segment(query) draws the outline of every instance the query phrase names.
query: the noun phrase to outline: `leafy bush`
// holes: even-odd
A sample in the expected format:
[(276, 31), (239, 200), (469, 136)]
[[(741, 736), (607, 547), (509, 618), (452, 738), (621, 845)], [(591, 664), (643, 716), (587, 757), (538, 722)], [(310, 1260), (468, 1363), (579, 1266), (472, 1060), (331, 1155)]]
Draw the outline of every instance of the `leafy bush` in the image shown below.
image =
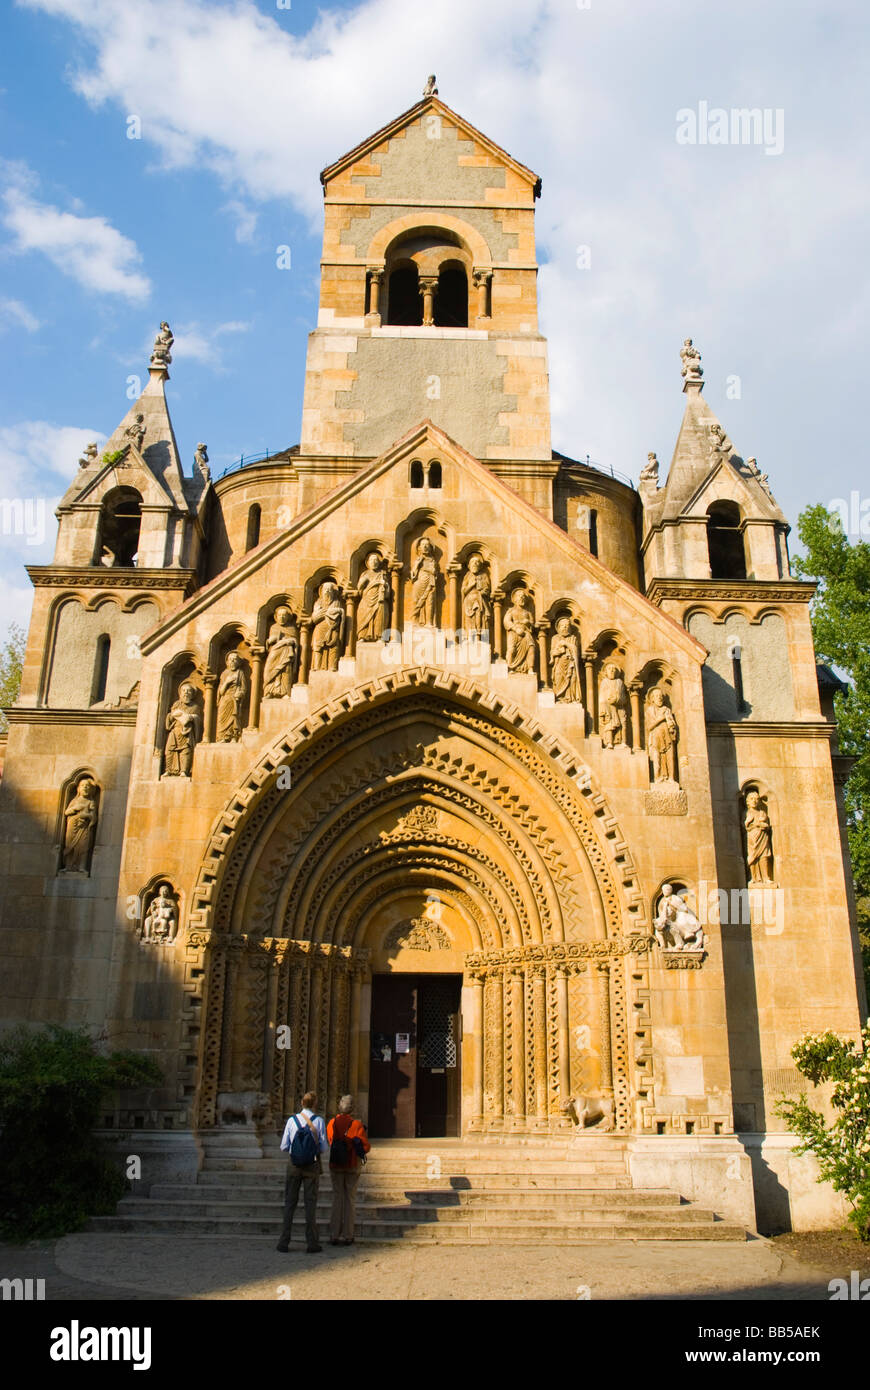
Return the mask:
[(127, 453), (127, 447), (109, 452), (103, 454), (101, 462), (110, 465), (115, 463)]
[(870, 1242), (870, 1023), (862, 1031), (862, 1051), (857, 1051), (854, 1040), (843, 1040), (830, 1031), (820, 1034), (807, 1034), (795, 1044), (790, 1053), (799, 1071), (815, 1085), (825, 1082), (834, 1082), (831, 1101), (837, 1116), (829, 1128), (822, 1114), (812, 1109), (804, 1095), (795, 1100), (781, 1100), (777, 1107), (792, 1132), (800, 1137), (797, 1153), (813, 1152), (819, 1162), (820, 1181), (830, 1181), (835, 1190), (844, 1194), (852, 1208), (849, 1218), (861, 1240)]
[(52, 1025), (37, 1033), (18, 1027), (0, 1039), (0, 1237), (16, 1240), (58, 1236), (81, 1227), (91, 1215), (111, 1213), (124, 1189), (124, 1178), (93, 1133), (106, 1092), (159, 1084), (163, 1077), (153, 1060), (128, 1050), (101, 1057), (86, 1032)]

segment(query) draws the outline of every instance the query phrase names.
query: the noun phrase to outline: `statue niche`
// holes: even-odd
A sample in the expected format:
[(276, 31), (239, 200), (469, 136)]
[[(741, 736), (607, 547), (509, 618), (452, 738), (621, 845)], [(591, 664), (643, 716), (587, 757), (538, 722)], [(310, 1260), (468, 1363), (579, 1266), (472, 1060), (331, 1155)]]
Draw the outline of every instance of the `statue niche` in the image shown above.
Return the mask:
[(202, 737), (203, 722), (197, 689), (188, 681), (183, 681), (179, 688), (178, 697), (169, 710), (165, 718), (164, 776), (190, 776), (195, 747)]
[(232, 742), (240, 740), (244, 725), (244, 709), (249, 689), (249, 685), (240, 654), (237, 650), (230, 650), (226, 656), (224, 669), (220, 677), (217, 690), (216, 742)]
[(345, 602), (339, 584), (332, 580), (322, 582), (311, 615), (311, 632), (312, 670), (337, 671), (340, 657), (343, 648), (346, 614)]
[(391, 590), (389, 576), (385, 560), (378, 551), (372, 550), (366, 557), (364, 567), (358, 581), (357, 588), (359, 596), (357, 610), (357, 640), (363, 642), (373, 642), (381, 640), (389, 625), (389, 617)]
[(170, 883), (162, 880), (155, 888), (143, 895), (142, 902), (143, 910), (138, 931), (140, 942), (146, 945), (161, 945), (170, 944), (175, 940), (178, 929), (178, 911), (176, 897)]
[(535, 661), (534, 616), (528, 604), (528, 594), (525, 588), (515, 587), (511, 594), (511, 604), (504, 616), (503, 624), (506, 635), (506, 661), (509, 673), (516, 674), (533, 672)]
[(290, 607), (281, 603), (275, 610), (266, 640), (266, 656), (263, 674), (263, 698), (271, 699), (286, 698), (298, 676), (300, 641), (297, 621)]
[(60, 861), (58, 873), (89, 875), (98, 820), (100, 789), (94, 778), (87, 775), (75, 779), (67, 789), (62, 814)]
[(477, 641), (490, 641), (492, 617), (491, 582), (488, 566), (480, 555), (474, 554), (469, 558), (467, 569), (462, 581), (461, 590), (461, 600), (464, 630), (467, 634)]
[(425, 536), (417, 540), (416, 553), (410, 568), (412, 617), (414, 623), (420, 626), (435, 626), (437, 617), (438, 595), (441, 576), (438, 560), (433, 542)]
[(603, 748), (612, 748), (626, 745), (629, 702), (628, 694), (621, 669), (614, 663), (608, 662), (604, 667), (603, 676), (599, 688), (599, 727)]
[(652, 766), (652, 779), (654, 783), (677, 783), (676, 762), (676, 746), (679, 732), (675, 717), (661, 688), (655, 687), (648, 692), (645, 717), (647, 746)]
[(582, 692), (580, 674), (579, 640), (574, 624), (569, 616), (563, 615), (556, 620), (555, 633), (550, 646), (550, 680), (556, 702), (576, 704), (582, 705)]
[(744, 807), (745, 854), (747, 873), (751, 885), (774, 884), (771, 822), (764, 799), (758, 789), (750, 788), (745, 792)]

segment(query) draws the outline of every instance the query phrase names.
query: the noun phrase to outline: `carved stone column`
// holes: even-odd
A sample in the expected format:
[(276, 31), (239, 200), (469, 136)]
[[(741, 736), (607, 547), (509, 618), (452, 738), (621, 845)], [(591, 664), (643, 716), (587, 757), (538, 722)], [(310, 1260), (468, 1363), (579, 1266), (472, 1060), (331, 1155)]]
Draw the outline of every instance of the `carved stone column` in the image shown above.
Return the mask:
[(356, 1096), (359, 1086), (360, 1029), (361, 1017), (361, 994), (364, 969), (356, 964), (351, 971), (351, 997), (350, 1002), (348, 1082), (350, 1093)]
[(469, 976), (469, 987), (471, 991), (471, 1029), (474, 1042), (471, 1115), (469, 1128), (477, 1130), (483, 1129), (484, 1119), (484, 974), (474, 973)]
[(360, 590), (353, 588), (346, 590), (347, 607), (345, 625), (345, 638), (343, 655), (351, 658), (355, 657), (357, 636), (357, 608)]
[(600, 1085), (602, 1093), (609, 1096), (613, 1094), (613, 1075), (611, 1029), (610, 988), (610, 964), (601, 962), (596, 968), (598, 987), (599, 1039), (600, 1061)]
[(558, 968), (555, 973), (558, 1020), (558, 1068), (560, 1100), (566, 1100), (570, 1094), (570, 1050), (568, 996), (568, 976), (565, 968)]
[(310, 958), (302, 958), (295, 973), (294, 996), (296, 1003), (295, 1016), (290, 1018), (294, 1041), (294, 1084), (291, 1096), (291, 1107), (301, 1102), (302, 1094), (309, 1088), (308, 1077), (308, 1052), (310, 1044), (310, 1011), (312, 970)]
[(391, 629), (398, 636), (404, 626), (401, 602), (402, 596), (402, 575), (403, 567), (402, 562), (394, 556), (389, 563), (392, 596), (391, 611)]
[(589, 648), (583, 652), (586, 681), (586, 706), (590, 721), (590, 734), (596, 734), (598, 730), (598, 696), (596, 676), (596, 669), (597, 651), (593, 648)]
[(250, 706), (248, 724), (248, 728), (258, 728), (263, 685), (263, 669), (265, 653), (265, 648), (258, 644), (251, 644), (251, 661), (252, 669)]
[(234, 1090), (234, 1042), (235, 1006), (238, 989), (238, 978), (241, 964), (244, 954), (245, 944), (241, 937), (231, 937), (226, 944), (226, 968), (223, 998), (223, 1014), (221, 1034), (218, 1092)]
[(434, 305), (435, 297), (438, 287), (438, 276), (419, 276), (419, 291), (423, 299), (423, 317), (422, 322), (423, 326), (434, 326)]
[(492, 271), (481, 269), (473, 269), (473, 283), (478, 292), (477, 314), (478, 318), (491, 318), (491, 310), (489, 300), (489, 295), (492, 278)]
[(642, 745), (641, 704), (642, 682), (630, 682), (629, 687), (631, 710), (631, 748), (640, 749)]
[(503, 977), (499, 970), (493, 968), (487, 976), (484, 988), (484, 1027), (485, 1043), (484, 1060), (485, 1112), (487, 1119), (487, 1127), (498, 1130), (504, 1127), (504, 1064), (505, 1034)]
[(312, 964), (310, 974), (310, 1002), (308, 1044), (307, 1083), (306, 1088), (317, 1092), (322, 1104), (326, 1096), (321, 1094), (326, 1078), (320, 1076), (321, 1040), (327, 982), (325, 962), (316, 959)]
[(328, 1070), (326, 1081), (326, 1094), (322, 1103), (329, 1109), (336, 1108), (347, 1081), (349, 1047), (350, 1005), (349, 972), (344, 961), (333, 963), (331, 987), (331, 1014), (329, 1027)]
[(203, 728), (202, 743), (213, 743), (215, 734), (215, 723), (217, 675), (209, 670), (204, 673), (203, 682), (205, 688), (204, 699)]
[(550, 683), (549, 664), (549, 634), (551, 626), (549, 619), (541, 618), (537, 625), (537, 632), (539, 663), (539, 676), (542, 687), (548, 688)]
[(311, 653), (311, 629), (312, 623), (310, 617), (304, 617), (300, 620), (301, 636), (301, 644), (299, 670), (297, 684), (307, 686), (310, 669)]
[(505, 979), (506, 988), (505, 1067), (505, 1101), (506, 1119), (511, 1118), (518, 1127), (525, 1118), (526, 1110), (525, 1061), (524, 975), (521, 967), (508, 967)]
[(448, 583), (447, 588), (448, 596), (446, 625), (453, 634), (457, 632), (462, 628), (460, 589), (460, 579), (462, 568), (460, 562), (454, 559), (449, 562), (447, 566)]
[(532, 1011), (534, 1034), (535, 1113), (538, 1126), (546, 1128), (548, 1112), (547, 1087), (547, 1046), (546, 969), (544, 965), (534, 965), (532, 969)]
[(496, 588), (492, 593), (493, 615), (493, 660), (503, 660), (504, 647), (503, 628), (503, 606), (506, 595), (502, 589)]
[(370, 271), (368, 312), (369, 315), (380, 317), (380, 310), (379, 306), (380, 296), (380, 291), (383, 281), (384, 275), (384, 271), (380, 269), (375, 269)]

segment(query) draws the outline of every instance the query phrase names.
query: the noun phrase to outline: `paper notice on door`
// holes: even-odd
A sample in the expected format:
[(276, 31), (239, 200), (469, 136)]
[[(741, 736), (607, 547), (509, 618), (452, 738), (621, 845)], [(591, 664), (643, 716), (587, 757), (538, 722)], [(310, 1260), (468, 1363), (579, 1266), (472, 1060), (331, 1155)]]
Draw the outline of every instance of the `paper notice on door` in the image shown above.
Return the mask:
[(396, 1054), (400, 1055), (408, 1053), (410, 1049), (410, 1035), (407, 1033), (396, 1033)]

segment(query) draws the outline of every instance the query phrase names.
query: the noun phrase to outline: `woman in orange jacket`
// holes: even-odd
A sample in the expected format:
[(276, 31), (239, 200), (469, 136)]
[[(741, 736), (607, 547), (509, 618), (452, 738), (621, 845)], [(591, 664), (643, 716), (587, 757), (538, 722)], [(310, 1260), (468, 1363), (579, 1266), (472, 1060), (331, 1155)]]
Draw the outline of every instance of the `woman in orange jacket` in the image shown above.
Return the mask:
[(360, 1155), (363, 1163), (370, 1147), (364, 1124), (352, 1116), (353, 1096), (345, 1095), (340, 1099), (338, 1114), (327, 1124), (327, 1138), (330, 1144), (330, 1173), (332, 1185), (332, 1203), (330, 1227), (330, 1244), (335, 1245), (351, 1245), (354, 1241), (356, 1190), (361, 1170)]

